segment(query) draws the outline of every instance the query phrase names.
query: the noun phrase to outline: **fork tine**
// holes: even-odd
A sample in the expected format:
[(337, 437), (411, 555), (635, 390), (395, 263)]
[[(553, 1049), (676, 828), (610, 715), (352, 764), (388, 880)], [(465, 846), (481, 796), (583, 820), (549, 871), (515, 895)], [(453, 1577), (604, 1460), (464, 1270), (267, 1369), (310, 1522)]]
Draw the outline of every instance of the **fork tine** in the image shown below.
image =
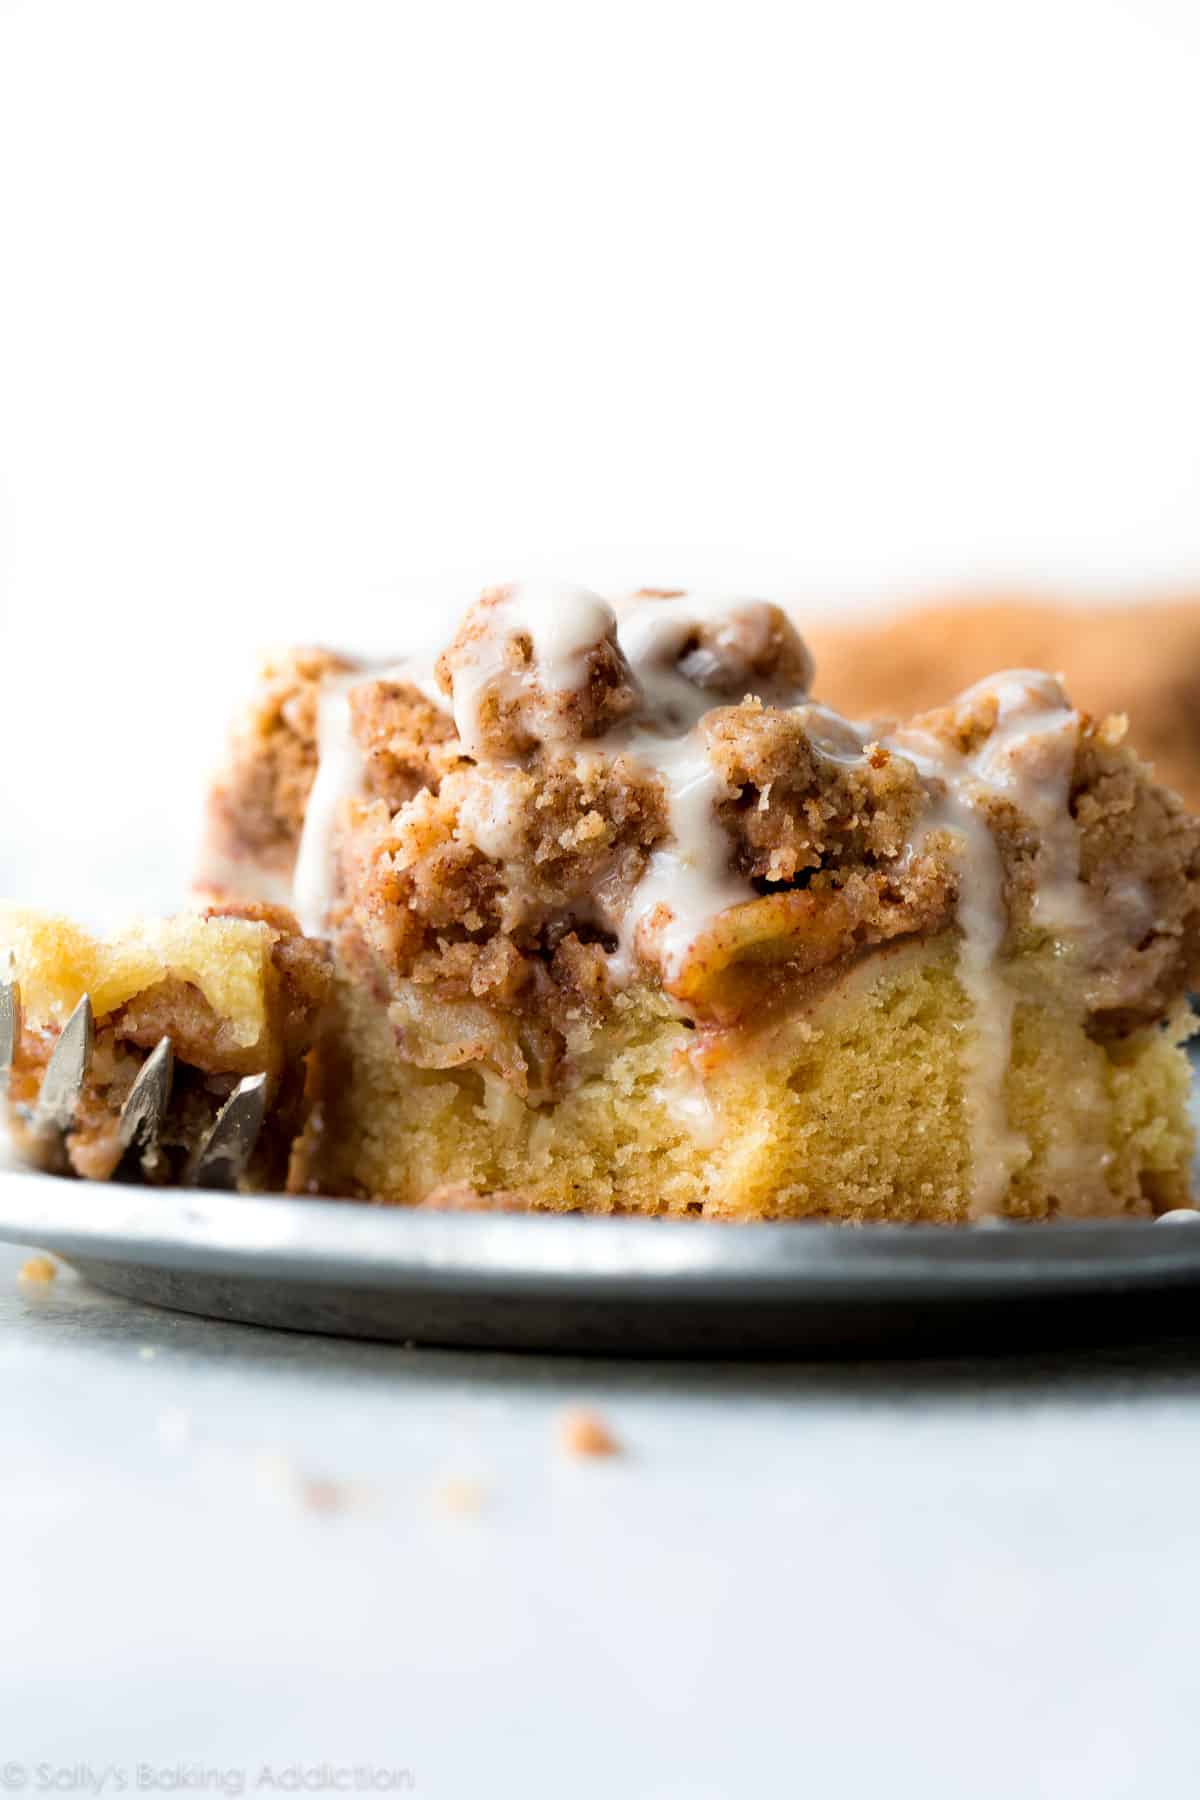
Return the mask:
[(191, 1185), (202, 1188), (233, 1188), (244, 1171), (255, 1146), (266, 1112), (268, 1075), (262, 1073), (243, 1078), (223, 1106), (195, 1156), (186, 1179)]
[(4, 961), (4, 974), (0, 979), (0, 1096), (7, 1089), (9, 1077), (19, 1049), (22, 1027), (21, 991), (15, 976), (14, 960), (10, 951)]
[(123, 1154), (137, 1148), (144, 1168), (154, 1167), (159, 1158), (159, 1138), (172, 1087), (174, 1068), (174, 1053), (170, 1036), (164, 1035), (140, 1070), (122, 1108), (118, 1124), (119, 1140)]
[(62, 1030), (47, 1065), (33, 1119), (34, 1130), (40, 1134), (65, 1134), (72, 1122), (91, 1060), (94, 1040), (94, 1022), (90, 998), (85, 992)]

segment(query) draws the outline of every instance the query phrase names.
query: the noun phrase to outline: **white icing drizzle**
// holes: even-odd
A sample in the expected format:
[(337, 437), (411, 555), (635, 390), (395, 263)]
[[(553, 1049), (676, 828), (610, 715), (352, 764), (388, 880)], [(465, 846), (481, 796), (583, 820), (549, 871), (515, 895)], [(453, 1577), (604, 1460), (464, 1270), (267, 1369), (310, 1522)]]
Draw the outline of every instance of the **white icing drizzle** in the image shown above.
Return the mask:
[[(950, 783), (944, 800), (927, 815), (927, 833), (942, 831), (955, 847), (959, 882), (957, 920), (961, 934), (957, 965), (958, 977), (972, 1010), (972, 1032), (963, 1043), (964, 1107), (969, 1131), (971, 1175), (970, 1218), (980, 1218), (999, 1212), (1012, 1175), (1029, 1159), (1026, 1140), (1009, 1128), (1006, 1089), (1017, 995), (1005, 978), (998, 958), (1009, 926), (1003, 895), (1003, 870), (996, 842), (965, 787)], [(902, 741), (899, 746), (921, 768), (915, 748)]]
[(816, 702), (806, 701), (790, 709), (799, 719), (813, 747), (825, 760), (846, 765), (863, 762), (870, 737), (869, 733), (830, 709)]
[(1003, 867), (994, 836), (980, 808), (990, 799), (1005, 796), (1035, 825), (1039, 837), (1032, 911), (1036, 921), (1055, 933), (1087, 932), (1092, 924), (1086, 893), (1079, 881), (1079, 835), (1068, 806), (1070, 776), (1080, 723), (1055, 677), (1016, 670), (977, 684), (959, 699), (962, 706), (995, 696), (997, 712), (994, 728), (979, 750), (966, 757), (934, 735), (910, 727), (885, 740), (887, 747), (910, 760), (937, 795), (909, 854), (918, 852), (924, 839), (942, 832), (955, 847), (959, 884), (957, 917), (961, 935), (957, 973), (973, 1011), (973, 1031), (964, 1048), (965, 1108), (970, 1134), (971, 1168), (970, 1217), (978, 1219), (1000, 1212), (1011, 1177), (1029, 1158), (1029, 1144), (1009, 1127), (1006, 1090), (1017, 996), (1006, 978), (1000, 956), (1008, 928)]
[(522, 787), (527, 781), (519, 770), (503, 767), (498, 769), (481, 767), (475, 770), (470, 784), (464, 783), (458, 802), (456, 833), (464, 840), (474, 845), (485, 855), (499, 863), (514, 859), (520, 854), (524, 812)]
[(689, 731), (715, 701), (679, 670), (678, 659), (699, 626), (728, 612), (731, 602), (708, 597), (685, 595), (644, 601), (622, 614), (617, 631), (621, 648), (642, 690), (642, 716), (657, 723), (664, 732)]
[[(1009, 1127), (1005, 1093), (1017, 996), (1005, 976), (1002, 952), (1008, 928), (1003, 865), (984, 807), (1006, 797), (1038, 834), (1031, 918), (1048, 932), (1094, 945), (1097, 923), (1079, 873), (1079, 837), (1067, 803), (1080, 722), (1055, 678), (1020, 670), (977, 685), (959, 702), (968, 706), (995, 696), (995, 726), (977, 752), (964, 756), (933, 734), (909, 727), (881, 741), (914, 765), (933, 796), (909, 855), (936, 833), (950, 842), (958, 867), (959, 978), (972, 1008), (974, 1025), (964, 1052), (964, 1105), (970, 1137), (972, 1218), (999, 1213), (1012, 1175), (1029, 1158), (1029, 1145)], [(741, 618), (742, 643), (755, 602), (687, 595), (643, 602), (621, 613), (617, 636), (641, 699), (637, 712), (595, 746), (575, 745), (580, 763), (626, 756), (658, 775), (666, 792), (669, 832), (631, 895), (597, 892), (589, 897), (594, 916), (618, 934), (609, 972), (618, 984), (632, 978), (638, 952), (656, 956), (668, 983), (681, 973), (691, 949), (720, 913), (755, 896), (752, 884), (731, 867), (731, 844), (716, 812), (721, 789), (701, 731), (702, 718), (719, 700), (698, 683), (720, 672), (720, 620)], [(481, 710), (496, 688), (522, 702), (532, 725), (547, 742), (568, 741), (571, 711), (553, 703), (587, 682), (589, 652), (614, 630), (615, 614), (605, 601), (582, 588), (524, 584), (507, 593), (455, 661), (453, 711), (463, 749), (480, 764), (462, 798), (460, 825), (465, 836), (498, 861), (519, 860), (522, 771), (488, 758)], [(334, 854), (338, 815), (346, 798), (362, 790), (362, 759), (350, 731), (349, 690), (366, 679), (402, 679), (443, 705), (429, 669), (404, 664), (331, 682), (321, 696), (318, 771), (306, 815), (295, 875), (294, 903), (306, 932), (324, 931), (337, 877)], [(801, 687), (769, 698), (795, 708), (818, 754), (846, 764), (863, 758), (869, 733), (807, 699), (808, 668)], [(510, 669), (506, 649), (516, 633), (528, 634), (534, 652), (528, 669)], [(711, 640), (716, 625), (717, 648), (687, 649), (702, 625)]]
[(438, 710), (448, 711), (448, 700), (437, 681), (433, 659), (413, 657), (378, 666), (370, 665), (365, 672), (356, 674), (352, 685), (357, 686), (369, 682), (398, 682), (416, 689)]
[[(619, 615), (618, 632), (620, 645), (642, 689), (644, 714), (669, 731), (691, 728), (719, 700), (703, 683), (720, 670), (722, 643), (749, 636), (766, 648), (774, 608), (760, 600), (708, 593), (688, 594), (635, 602)], [(806, 697), (813, 675), (812, 661), (805, 650), (802, 678), (786, 693), (759, 694), (777, 703), (792, 704)], [(714, 643), (686, 652), (689, 641), (704, 627)]]
[(350, 693), (370, 682), (395, 681), (414, 687), (435, 705), (444, 709), (445, 697), (437, 686), (431, 663), (416, 660), (385, 663), (376, 668), (359, 668), (353, 674), (324, 677), (317, 704), (317, 769), (305, 812), (291, 883), (290, 905), (306, 935), (324, 936), (337, 885), (337, 830), (344, 802), (362, 794), (364, 786), (364, 756), (351, 730)]
[(363, 680), (362, 675), (325, 680), (318, 702), (317, 771), (306, 809), (293, 877), (292, 907), (306, 935), (323, 936), (336, 887), (336, 841), (338, 820), (344, 801), (361, 791), (363, 770), (362, 754), (351, 733), (349, 691)]
[[(483, 699), (498, 683), (524, 692), (536, 681), (544, 696), (577, 689), (587, 680), (587, 652), (615, 626), (615, 614), (606, 602), (583, 588), (525, 583), (507, 593), (494, 609), (493, 628), (481, 631), (466, 649), (455, 671), (453, 711), (465, 752), (486, 761), (480, 713)], [(318, 704), (317, 771), (304, 819), (291, 890), (292, 906), (307, 934), (323, 935), (336, 888), (336, 828), (344, 802), (363, 791), (363, 758), (350, 729), (349, 693), (366, 682), (396, 680), (414, 686), (437, 707), (447, 704), (429, 663), (403, 660), (325, 680)], [(502, 855), (511, 838), (513, 798), (494, 786), (487, 803), (473, 806), (467, 828), (484, 853)], [(513, 635), (523, 632), (530, 636), (535, 660), (528, 671), (512, 671), (506, 663), (506, 648)], [(550, 704), (535, 708), (538, 727), (546, 738), (563, 735), (568, 727)]]
[(986, 789), (1007, 795), (1038, 832), (1036, 880), (1032, 896), (1033, 922), (1054, 933), (1090, 932), (1094, 920), (1087, 893), (1080, 880), (1080, 839), (1069, 805), (1071, 780), (1081, 723), (1056, 677), (1033, 671), (1013, 671), (977, 684), (961, 696), (960, 704), (994, 693), (999, 706), (996, 727), (974, 760), (975, 774)]
[[(496, 691), (513, 698), (524, 697), (530, 717), (544, 740), (551, 741), (569, 736), (569, 721), (550, 704), (536, 704), (539, 693), (549, 701), (556, 694), (575, 692), (587, 683), (589, 650), (613, 631), (616, 616), (608, 603), (587, 589), (562, 584), (525, 582), (511, 588), (493, 605), (487, 624), (458, 654), (454, 672), (453, 714), (464, 752), (482, 761), (488, 756), (481, 712), (485, 698)], [(513, 670), (507, 662), (507, 646), (519, 634), (529, 635), (533, 649), (532, 663), (527, 669)]]
[(620, 616), (619, 642), (642, 694), (640, 721), (614, 738), (631, 757), (660, 776), (666, 792), (670, 838), (652, 852), (644, 874), (618, 923), (618, 954), (612, 972), (618, 980), (629, 977), (636, 948), (653, 949), (668, 978), (679, 976), (690, 948), (723, 910), (756, 897), (750, 881), (731, 867), (731, 844), (715, 810), (721, 784), (697, 726), (715, 703), (714, 697), (680, 671), (679, 658), (700, 627), (736, 617), (752, 622), (760, 602), (692, 594), (643, 602)]
[(718, 1108), (714, 1103), (711, 1089), (686, 1054), (681, 1053), (677, 1060), (650, 1090), (650, 1097), (661, 1105), (696, 1144), (706, 1149), (717, 1150), (721, 1141), (721, 1116)]
[[(587, 680), (589, 651), (615, 631), (641, 701), (634, 719), (605, 736), (605, 755), (624, 754), (661, 777), (667, 799), (670, 839), (652, 853), (646, 872), (620, 917), (606, 917), (620, 939), (609, 973), (619, 982), (631, 976), (637, 944), (649, 925), (655, 951), (669, 977), (680, 972), (691, 946), (721, 910), (755, 896), (752, 884), (730, 867), (730, 843), (715, 811), (720, 782), (696, 727), (717, 701), (698, 681), (719, 669), (722, 629), (767, 643), (771, 610), (761, 601), (695, 594), (635, 602), (618, 619), (607, 602), (584, 588), (528, 583), (513, 587), (478, 618), (478, 630), (455, 654), (452, 709), (463, 749), (483, 766), (489, 762), (482, 710), (487, 696), (497, 693), (523, 702), (528, 719), (544, 742), (564, 741), (572, 728), (568, 712), (553, 706), (555, 696), (579, 690)], [(512, 809), (506, 785), (490, 780), (484, 793), (465, 805), (464, 834), (489, 855), (503, 855), (511, 842)], [(528, 634), (534, 652), (528, 668), (511, 669), (506, 652), (513, 636)], [(693, 652), (691, 675), (679, 667), (689, 643), (704, 626), (715, 644)], [(837, 733), (836, 716), (813, 708), (814, 721), (831, 740)], [(805, 696), (812, 665), (806, 658), (802, 680), (786, 698), (799, 701)], [(834, 754), (848, 753), (844, 727)], [(599, 895), (597, 911), (608, 914)]]
[(674, 740), (639, 731), (629, 742), (630, 755), (653, 768), (665, 785), (671, 838), (652, 852), (645, 871), (618, 923), (618, 961), (612, 973), (623, 980), (633, 968), (635, 949), (653, 949), (669, 979), (679, 976), (690, 948), (720, 912), (755, 896), (750, 882), (730, 866), (731, 844), (715, 810), (720, 782), (696, 730)]

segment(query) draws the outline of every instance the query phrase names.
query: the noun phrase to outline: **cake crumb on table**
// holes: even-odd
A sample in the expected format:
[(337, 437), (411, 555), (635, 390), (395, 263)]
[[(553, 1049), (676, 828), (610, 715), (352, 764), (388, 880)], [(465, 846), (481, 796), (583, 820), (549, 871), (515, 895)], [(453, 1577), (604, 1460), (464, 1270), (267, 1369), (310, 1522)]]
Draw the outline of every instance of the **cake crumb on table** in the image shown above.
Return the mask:
[(485, 1491), (481, 1483), (466, 1477), (453, 1476), (445, 1479), (436, 1486), (433, 1495), (433, 1501), (437, 1510), (444, 1513), (463, 1515), (477, 1514), (482, 1510), (485, 1499)]
[(58, 1274), (58, 1266), (50, 1257), (38, 1255), (25, 1260), (19, 1271), (18, 1278), (22, 1283), (38, 1285), (48, 1284), (56, 1279)]
[(582, 1408), (573, 1408), (563, 1414), (559, 1422), (558, 1439), (561, 1450), (570, 1456), (592, 1458), (620, 1454), (621, 1447), (604, 1420), (595, 1412)]
[(304, 1509), (311, 1512), (326, 1514), (340, 1513), (353, 1503), (354, 1493), (348, 1485), (326, 1477), (303, 1477), (299, 1485), (299, 1498)]
[(325, 1475), (315, 1475), (305, 1471), (280, 1452), (263, 1449), (254, 1458), (255, 1485), (261, 1498), (284, 1501), (306, 1512), (331, 1516), (342, 1513), (364, 1501), (364, 1491), (356, 1484)]

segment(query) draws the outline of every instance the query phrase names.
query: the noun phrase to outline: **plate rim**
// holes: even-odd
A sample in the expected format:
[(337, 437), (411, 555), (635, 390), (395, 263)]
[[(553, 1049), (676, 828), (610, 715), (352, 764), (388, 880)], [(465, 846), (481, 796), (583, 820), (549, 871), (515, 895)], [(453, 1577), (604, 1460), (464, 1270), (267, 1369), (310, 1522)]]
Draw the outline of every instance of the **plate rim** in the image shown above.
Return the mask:
[(665, 1301), (861, 1297), (874, 1283), (880, 1303), (1114, 1291), (1200, 1283), (1200, 1229), (1152, 1230), (1152, 1220), (1107, 1220), (973, 1226), (834, 1223), (432, 1212), (318, 1198), (224, 1193), (78, 1182), (0, 1167), (0, 1241), (38, 1246), (65, 1256), (213, 1276), (393, 1290), (504, 1295), (561, 1293), (564, 1299), (641, 1296)]

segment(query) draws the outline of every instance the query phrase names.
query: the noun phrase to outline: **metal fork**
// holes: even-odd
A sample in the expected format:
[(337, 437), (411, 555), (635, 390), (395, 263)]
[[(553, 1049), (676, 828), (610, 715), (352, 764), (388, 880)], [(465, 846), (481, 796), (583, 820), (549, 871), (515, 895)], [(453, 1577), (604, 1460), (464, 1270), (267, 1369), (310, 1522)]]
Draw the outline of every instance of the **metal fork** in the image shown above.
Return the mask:
[[(90, 997), (85, 993), (65, 1024), (49, 1058), (36, 1104), (30, 1109), (13, 1107), (31, 1131), (38, 1159), (57, 1171), (69, 1172), (65, 1141), (75, 1120), (94, 1051), (94, 1018)], [(214, 1189), (235, 1187), (247, 1166), (263, 1125), (268, 1097), (266, 1072), (241, 1078), (186, 1166), (185, 1185)], [(163, 1036), (140, 1070), (120, 1112), (117, 1131), (122, 1154), (113, 1174), (124, 1179), (154, 1179), (164, 1167), (161, 1137), (174, 1079), (174, 1050), (169, 1034)], [(6, 1096), (20, 1048), (23, 1025), (21, 994), (10, 953), (4, 977), (0, 977), (0, 1100)]]

